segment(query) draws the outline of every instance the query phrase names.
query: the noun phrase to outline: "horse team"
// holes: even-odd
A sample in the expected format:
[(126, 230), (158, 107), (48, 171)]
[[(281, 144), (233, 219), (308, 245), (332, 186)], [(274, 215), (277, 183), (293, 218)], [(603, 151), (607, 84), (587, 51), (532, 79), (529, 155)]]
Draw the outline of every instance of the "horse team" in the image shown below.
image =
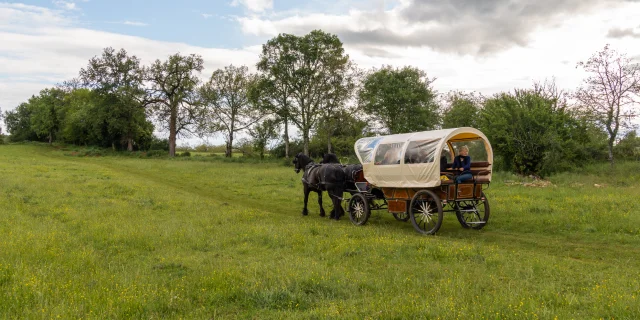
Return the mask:
[(362, 170), (362, 165), (356, 164), (342, 165), (335, 154), (324, 154), (323, 159), (320, 163), (316, 163), (309, 157), (302, 153), (299, 153), (295, 156), (293, 161), (296, 173), (303, 171), (302, 181), (304, 190), (304, 206), (302, 212), (303, 216), (308, 214), (307, 206), (309, 193), (313, 191), (318, 194), (318, 203), (320, 207), (320, 217), (326, 216), (322, 203), (322, 192), (326, 191), (329, 195), (333, 204), (333, 208), (330, 213), (330, 219), (338, 220), (345, 214), (341, 204), (344, 192), (350, 192), (355, 189), (354, 174)]

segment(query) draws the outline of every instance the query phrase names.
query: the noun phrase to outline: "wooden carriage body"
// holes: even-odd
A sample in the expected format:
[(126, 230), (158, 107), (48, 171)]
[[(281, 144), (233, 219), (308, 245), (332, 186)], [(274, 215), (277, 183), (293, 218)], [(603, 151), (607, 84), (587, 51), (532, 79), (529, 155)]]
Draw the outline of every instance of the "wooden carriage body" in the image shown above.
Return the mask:
[[(488, 202), (483, 192), (491, 182), (493, 155), (491, 146), (487, 138), (477, 129), (465, 127), (459, 128), (366, 138), (358, 140), (354, 147), (357, 156), (363, 166), (363, 170), (354, 174), (358, 193), (365, 199), (367, 211), (371, 208), (388, 210), (396, 219), (406, 221), (410, 218), (414, 222), (412, 215), (412, 206), (425, 202), (440, 212), (422, 214), (429, 220), (436, 213), (441, 223), (442, 212), (455, 212), (463, 227), (482, 228), (488, 221)], [(458, 150), (464, 145), (469, 148), (472, 159), (471, 172), (473, 179), (459, 183), (454, 182), (456, 172), (449, 167)], [(479, 221), (465, 223), (464, 216), (472, 212)], [(419, 232), (427, 234), (434, 234), (441, 225), (428, 230), (421, 229), (414, 223)], [(384, 200), (384, 205), (372, 205), (377, 200)], [(486, 213), (479, 210), (478, 206), (486, 207)]]

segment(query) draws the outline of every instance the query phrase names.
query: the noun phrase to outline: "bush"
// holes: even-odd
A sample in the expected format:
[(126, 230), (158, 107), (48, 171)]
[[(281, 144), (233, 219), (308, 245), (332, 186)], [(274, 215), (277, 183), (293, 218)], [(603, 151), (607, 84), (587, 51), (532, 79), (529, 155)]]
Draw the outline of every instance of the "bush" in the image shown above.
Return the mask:
[(182, 157), (190, 157), (191, 155), (192, 154), (188, 151), (186, 151), (182, 153), (179, 155)]
[(163, 157), (167, 155), (168, 154), (167, 151), (163, 150), (149, 150), (146, 155), (148, 156), (146, 157)]
[(142, 149), (145, 149), (149, 151), (156, 151), (158, 150), (169, 151), (169, 143), (168, 139), (161, 139), (155, 136), (153, 136), (149, 142), (145, 144), (144, 148)]

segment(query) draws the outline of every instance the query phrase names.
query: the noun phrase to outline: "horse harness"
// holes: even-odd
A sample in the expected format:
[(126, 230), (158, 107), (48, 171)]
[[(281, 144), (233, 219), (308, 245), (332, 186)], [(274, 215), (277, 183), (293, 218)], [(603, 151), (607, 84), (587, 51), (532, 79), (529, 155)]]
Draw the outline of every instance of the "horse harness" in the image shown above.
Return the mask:
[[(310, 163), (305, 166), (304, 173), (301, 179), (302, 182), (318, 190), (326, 190), (326, 188), (320, 188), (325, 186), (327, 184), (323, 182), (326, 179), (326, 177), (323, 177), (322, 181), (320, 181), (316, 184), (311, 183), (307, 178), (314, 170), (324, 165), (325, 164), (318, 164), (311, 162), (313, 163)], [(333, 195), (330, 193), (328, 194), (332, 197), (336, 197), (342, 201), (342, 197), (338, 197)], [(326, 175), (326, 171), (323, 173)]]

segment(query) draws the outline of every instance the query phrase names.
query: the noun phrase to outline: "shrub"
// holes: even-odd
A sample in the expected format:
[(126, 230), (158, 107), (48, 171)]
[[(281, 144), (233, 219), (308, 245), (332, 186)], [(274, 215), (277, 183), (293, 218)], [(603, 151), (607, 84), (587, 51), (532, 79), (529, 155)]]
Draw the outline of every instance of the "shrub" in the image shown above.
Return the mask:
[(179, 156), (186, 157), (190, 157), (191, 155), (192, 154), (188, 151), (186, 151), (180, 154), (182, 155)]
[(149, 150), (147, 153), (147, 157), (162, 157), (167, 155), (167, 151), (161, 150)]

